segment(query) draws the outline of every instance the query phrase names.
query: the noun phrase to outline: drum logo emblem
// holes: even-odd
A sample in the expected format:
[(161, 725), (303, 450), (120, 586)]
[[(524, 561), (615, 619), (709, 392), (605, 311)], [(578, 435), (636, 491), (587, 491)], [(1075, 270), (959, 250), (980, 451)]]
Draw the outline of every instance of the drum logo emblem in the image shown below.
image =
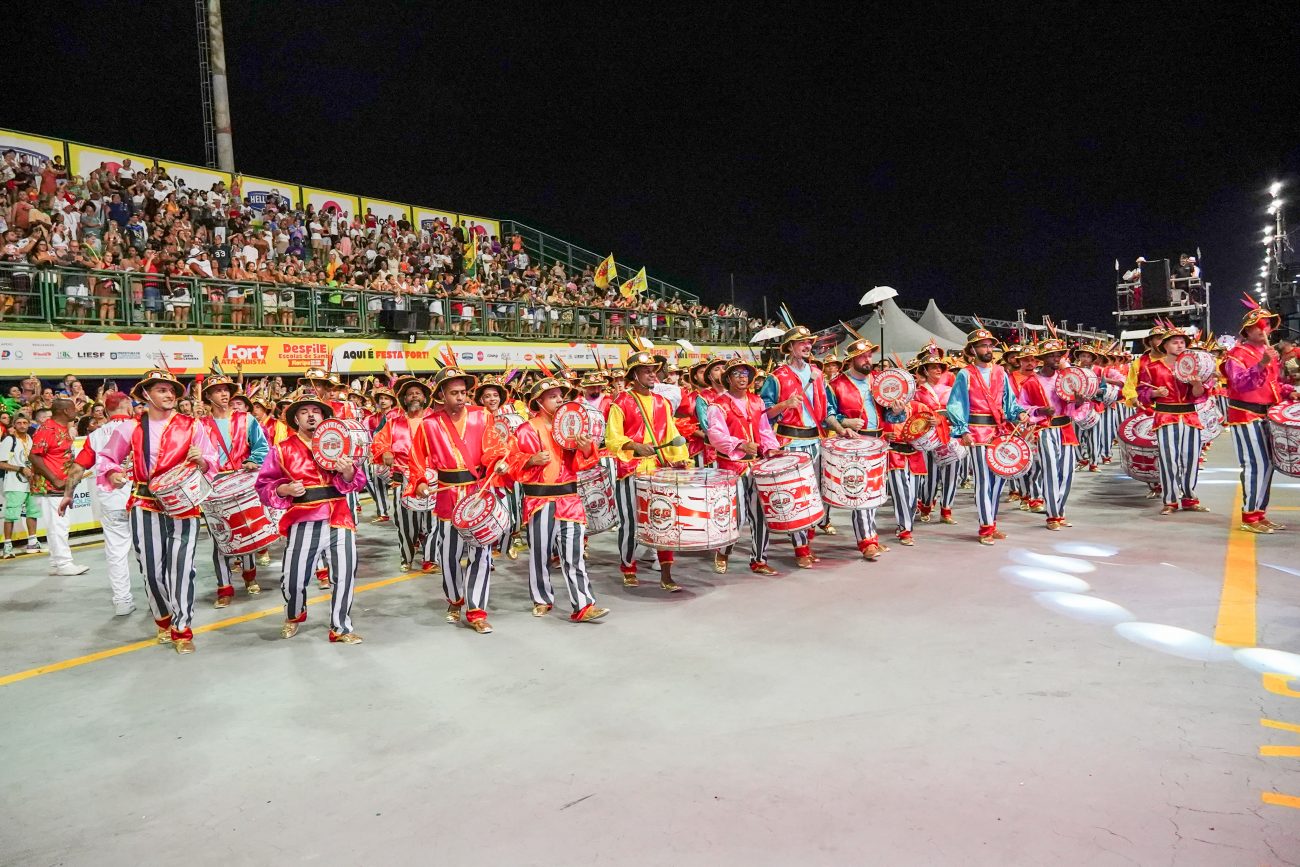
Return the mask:
[(720, 530), (726, 530), (731, 526), (732, 520), (731, 504), (725, 499), (719, 499), (714, 505), (712, 510), (711, 519), (714, 526)]
[(667, 531), (675, 526), (676, 512), (676, 505), (674, 501), (666, 497), (657, 495), (650, 497), (647, 508), (647, 515), (650, 526), (657, 531)]
[(605, 513), (606, 509), (606, 500), (601, 491), (597, 490), (591, 490), (583, 500), (584, 511), (589, 515), (596, 515)]
[(843, 488), (846, 494), (855, 497), (864, 493), (866, 485), (866, 473), (864, 468), (860, 466), (852, 466), (845, 469), (841, 480)]
[(768, 499), (768, 503), (777, 515), (783, 517), (793, 513), (794, 509), (794, 497), (787, 491), (782, 490), (772, 491)]
[(221, 518), (208, 521), (208, 530), (214, 541), (218, 545), (223, 545), (229, 541), (232, 537), (231, 528), (227, 521)]

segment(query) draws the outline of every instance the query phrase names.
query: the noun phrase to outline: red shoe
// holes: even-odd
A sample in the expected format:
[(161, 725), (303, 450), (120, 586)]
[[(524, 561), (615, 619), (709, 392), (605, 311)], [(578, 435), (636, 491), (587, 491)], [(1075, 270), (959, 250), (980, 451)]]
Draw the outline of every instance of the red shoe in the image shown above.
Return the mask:
[(908, 530), (901, 530), (897, 532), (897, 537), (900, 544), (906, 546), (912, 546), (915, 544), (913, 538), (912, 531)]
[(316, 578), (320, 589), (328, 590), (331, 586), (329, 574), (327, 569), (318, 569), (316, 572)]

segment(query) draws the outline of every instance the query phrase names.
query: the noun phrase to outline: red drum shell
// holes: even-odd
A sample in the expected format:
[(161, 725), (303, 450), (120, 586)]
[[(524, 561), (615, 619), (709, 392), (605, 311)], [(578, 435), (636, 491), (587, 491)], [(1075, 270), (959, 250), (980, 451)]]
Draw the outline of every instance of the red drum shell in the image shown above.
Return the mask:
[(255, 553), (265, 548), (279, 537), (278, 521), (274, 520), (256, 492), (256, 471), (237, 471), (223, 474), (213, 482), (211, 495), (205, 500), (201, 508), (215, 545), (223, 555), (232, 557)]

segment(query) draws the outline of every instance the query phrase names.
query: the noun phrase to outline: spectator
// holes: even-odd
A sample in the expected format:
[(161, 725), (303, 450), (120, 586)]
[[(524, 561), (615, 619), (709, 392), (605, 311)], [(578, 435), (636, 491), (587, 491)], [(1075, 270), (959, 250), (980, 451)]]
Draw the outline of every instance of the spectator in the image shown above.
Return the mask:
[(11, 430), (0, 438), (0, 472), (3, 476), (4, 521), (3, 528), (3, 547), (0, 558), (5, 559), (13, 558), (15, 554), (12, 543), (15, 524), (25, 515), (27, 534), (27, 554), (39, 553), (41, 549), (37, 537), (37, 518), (38, 506), (36, 498), (31, 492), (32, 471), (29, 458), (32, 442), (29, 432), (30, 420), (26, 414), (18, 414), (13, 421)]
[(66, 398), (59, 398), (52, 401), (50, 418), (39, 427), (32, 439), (30, 461), (34, 472), (31, 481), (31, 492), (39, 497), (50, 553), (51, 574), (67, 576), (84, 574), (88, 568), (73, 561), (69, 540), (69, 518), (67, 514), (60, 515), (57, 506), (72, 463), (72, 436), (69, 429), (76, 419), (73, 401)]

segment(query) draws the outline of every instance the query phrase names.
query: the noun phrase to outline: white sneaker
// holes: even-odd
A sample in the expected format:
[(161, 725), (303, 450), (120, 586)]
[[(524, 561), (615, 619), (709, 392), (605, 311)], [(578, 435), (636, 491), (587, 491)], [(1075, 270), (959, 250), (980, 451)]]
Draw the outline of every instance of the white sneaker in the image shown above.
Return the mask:
[(88, 566), (73, 563), (50, 570), (50, 575), (67, 576), (74, 576), (83, 574), (87, 572), (89, 568)]
[(34, 544), (28, 544), (25, 550), (27, 554), (38, 554), (42, 552), (42, 548), (39, 543)]
[(15, 553), (12, 544), (8, 543), (5, 543), (2, 550), (0, 550), (0, 559), (11, 559), (15, 557)]
[(124, 616), (129, 614), (136, 610), (136, 607), (133, 601), (127, 601), (125, 602), (114, 602), (114, 608), (115, 616)]

